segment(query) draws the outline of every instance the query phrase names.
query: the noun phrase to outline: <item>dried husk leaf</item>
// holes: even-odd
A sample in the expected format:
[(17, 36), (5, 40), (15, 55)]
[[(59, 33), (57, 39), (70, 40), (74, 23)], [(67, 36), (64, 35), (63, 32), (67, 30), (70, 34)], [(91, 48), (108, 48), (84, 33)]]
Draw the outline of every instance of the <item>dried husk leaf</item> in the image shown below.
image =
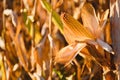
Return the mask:
[(90, 40), (94, 40), (94, 36), (80, 23), (76, 20), (70, 15), (66, 13), (63, 13), (61, 16), (62, 21), (64, 25), (63, 32), (64, 32), (64, 36), (69, 44), (70, 44), (76, 41), (81, 41)]
[(97, 39), (97, 41), (102, 48), (110, 53), (114, 54), (113, 50), (112, 50), (111, 46), (108, 45), (110, 44), (108, 44), (103, 41), (99, 39)]
[(48, 55), (49, 51), (49, 47), (46, 46), (50, 46), (47, 44), (49, 44), (48, 37), (47, 39), (47, 34), (45, 34), (45, 35), (42, 39), (39, 45), (36, 46), (34, 51), (32, 55), (34, 56), (31, 56), (31, 64), (34, 66), (35, 63), (39, 64), (42, 68), (43, 65), (43, 61), (49, 61), (49, 56)]
[(95, 37), (98, 37), (99, 33), (98, 35), (98, 30), (99, 24), (95, 11), (92, 5), (88, 3), (87, 3), (85, 4), (84, 4), (83, 8), (81, 10), (81, 15), (84, 26), (88, 28), (91, 32), (94, 36), (95, 34)]
[(73, 60), (77, 54), (77, 52), (82, 50), (86, 45), (86, 43), (76, 43), (78, 44), (75, 43), (70, 45), (69, 45), (60, 50), (58, 54), (57, 54), (55, 58), (55, 62), (65, 64), (66, 62), (66, 64)]
[[(18, 35), (19, 34), (16, 38), (15, 33), (12, 27), (12, 26), (7, 25), (8, 31), (12, 40), (13, 40), (15, 48), (17, 52), (16, 51), (17, 55), (17, 56), (21, 65), (23, 66), (26, 71), (28, 71), (28, 60), (26, 56), (26, 53), (23, 52), (21, 48), (22, 47), (20, 42), (20, 38), (23, 36), (18, 32), (21, 30), (17, 30)], [(19, 27), (22, 25), (20, 25), (16, 26)], [(16, 28), (18, 29), (20, 28)], [(9, 22), (9, 24), (10, 24), (10, 23)]]

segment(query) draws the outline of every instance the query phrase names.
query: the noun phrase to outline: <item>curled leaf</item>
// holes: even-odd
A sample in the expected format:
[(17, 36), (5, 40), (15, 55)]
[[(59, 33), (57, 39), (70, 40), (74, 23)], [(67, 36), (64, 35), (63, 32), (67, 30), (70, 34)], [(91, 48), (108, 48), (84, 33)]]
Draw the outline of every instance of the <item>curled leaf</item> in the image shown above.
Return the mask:
[(110, 46), (106, 43), (103, 41), (99, 39), (97, 39), (97, 41), (102, 48), (107, 51), (113, 54), (114, 54), (113, 50), (112, 50), (111, 46)]
[(68, 43), (70, 44), (76, 41), (81, 41), (90, 40), (94, 40), (94, 36), (80, 23), (76, 20), (70, 15), (66, 13), (63, 13), (61, 16), (61, 17), (64, 27), (63, 29), (64, 35)]
[(64, 63), (62, 64), (68, 63), (74, 59), (77, 54), (77, 52), (83, 49), (86, 45), (86, 43), (80, 43), (76, 44), (77, 43), (73, 44), (72, 44), (65, 47), (59, 51), (58, 55), (56, 55), (55, 60), (55, 62), (60, 63)]

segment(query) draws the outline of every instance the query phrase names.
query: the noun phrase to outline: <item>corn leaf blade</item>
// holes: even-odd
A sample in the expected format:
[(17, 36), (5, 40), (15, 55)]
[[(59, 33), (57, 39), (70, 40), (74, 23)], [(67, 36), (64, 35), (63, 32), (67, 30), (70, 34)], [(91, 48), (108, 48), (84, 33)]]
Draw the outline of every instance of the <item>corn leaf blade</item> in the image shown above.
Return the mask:
[(63, 25), (60, 19), (60, 16), (58, 15), (59, 14), (54, 11), (52, 11), (52, 6), (45, 0), (41, 0), (41, 3), (44, 9), (45, 8), (49, 14), (50, 13), (52, 12), (52, 20), (55, 25), (59, 27), (58, 28), (61, 32), (62, 34), (63, 32)]

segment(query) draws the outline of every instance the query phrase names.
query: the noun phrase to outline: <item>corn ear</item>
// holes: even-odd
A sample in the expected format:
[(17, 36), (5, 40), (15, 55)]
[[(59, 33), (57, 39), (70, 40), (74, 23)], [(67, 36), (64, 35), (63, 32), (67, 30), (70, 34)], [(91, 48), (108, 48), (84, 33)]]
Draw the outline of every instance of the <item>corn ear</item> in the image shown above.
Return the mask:
[(86, 28), (79, 22), (76, 20), (70, 15), (66, 13), (63, 13), (61, 16), (62, 21), (64, 26), (63, 30), (64, 34), (65, 37), (69, 44), (70, 42), (70, 44), (76, 41), (81, 41), (90, 40), (94, 40), (94, 37), (90, 31)]

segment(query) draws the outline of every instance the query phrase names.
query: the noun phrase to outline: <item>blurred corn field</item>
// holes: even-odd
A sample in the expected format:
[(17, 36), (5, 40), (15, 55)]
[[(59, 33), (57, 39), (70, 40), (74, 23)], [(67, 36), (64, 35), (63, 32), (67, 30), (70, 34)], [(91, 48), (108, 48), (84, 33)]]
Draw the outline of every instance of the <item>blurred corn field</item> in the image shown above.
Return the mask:
[(0, 0), (0, 80), (120, 80), (120, 22), (120, 0)]

